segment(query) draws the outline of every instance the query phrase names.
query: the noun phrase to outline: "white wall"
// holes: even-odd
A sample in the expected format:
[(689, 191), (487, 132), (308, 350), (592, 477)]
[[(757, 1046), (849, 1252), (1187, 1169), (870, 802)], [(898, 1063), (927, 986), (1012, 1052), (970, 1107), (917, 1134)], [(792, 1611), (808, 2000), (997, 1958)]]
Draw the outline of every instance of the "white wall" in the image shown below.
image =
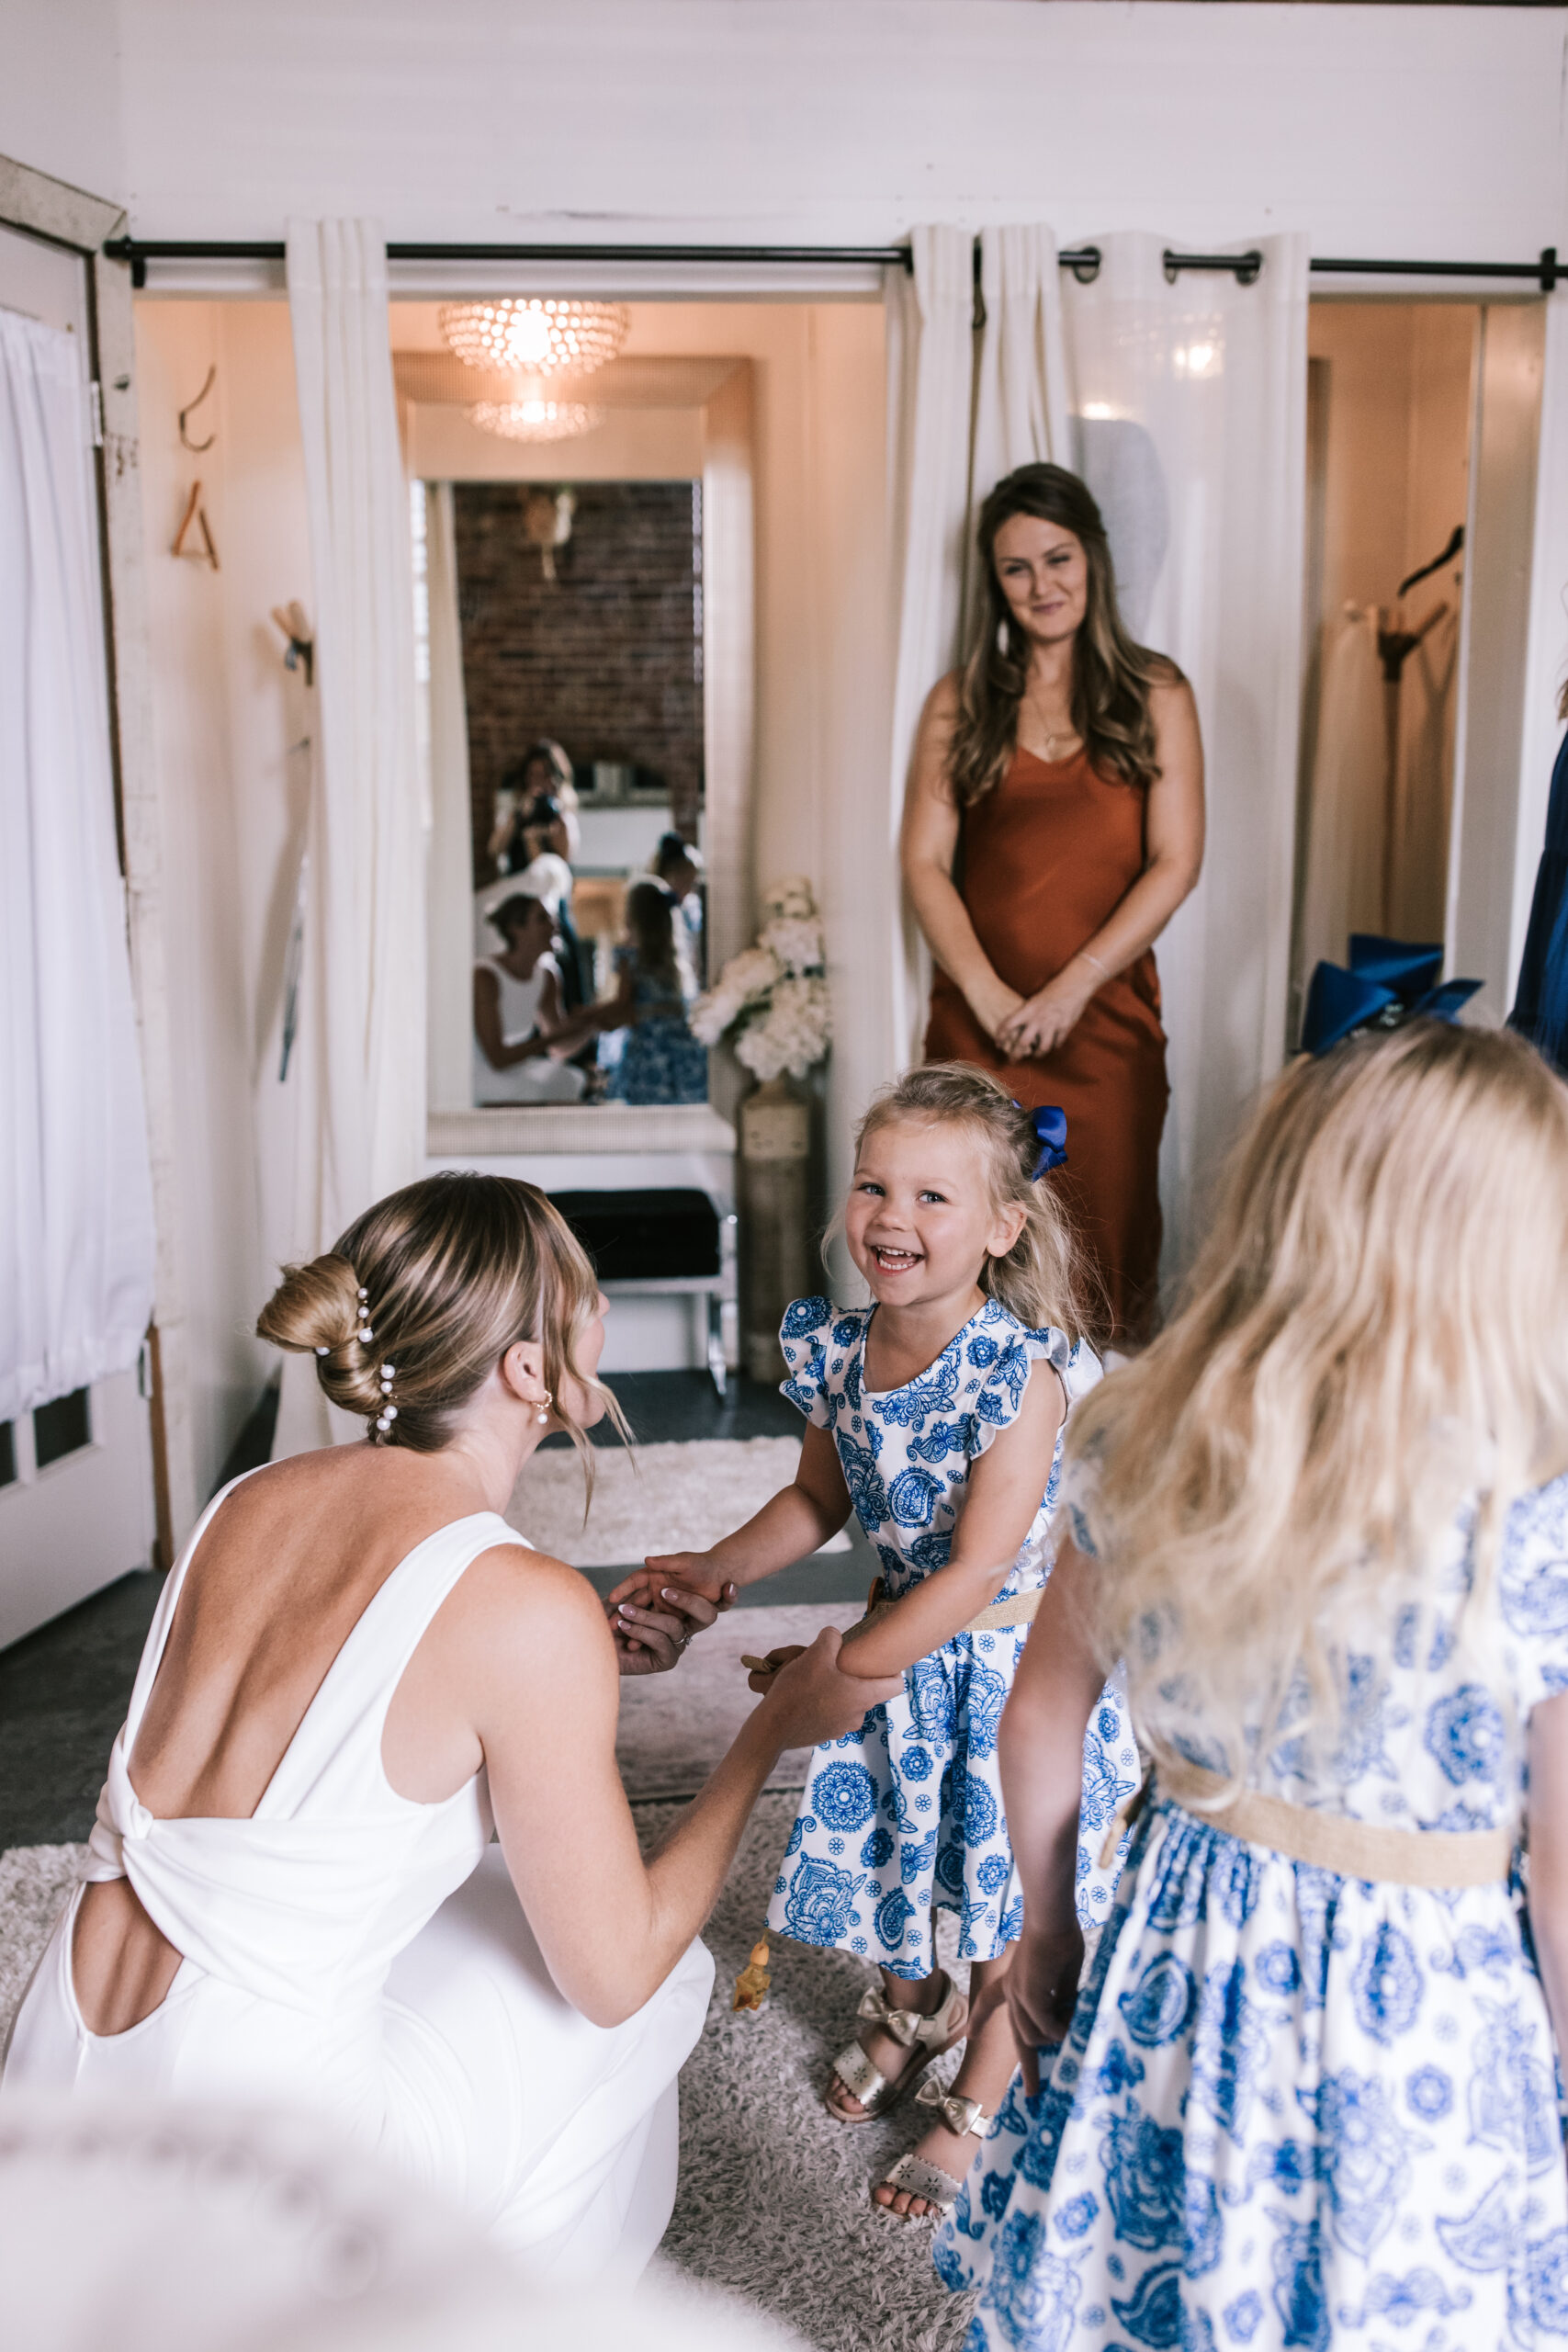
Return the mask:
[[(257, 1310), (293, 1247), (292, 1100), (277, 1080), (279, 989), (292, 902), (290, 847), (304, 819), (305, 761), (289, 751), (308, 722), (268, 609), (311, 594), (288, 316), (283, 304), (143, 303), (136, 314), (156, 744), (161, 780), (181, 1216), (177, 1241), (188, 1306), (197, 1487), (206, 1495), (276, 1357), (251, 1335)], [(198, 479), (220, 560), (220, 571), (169, 552), (192, 482)], [(216, 362), (217, 386), (189, 424), (191, 439), (217, 438), (199, 457), (180, 446), (176, 418)]]
[(1052, 219), (1060, 236), (1154, 223), (1192, 241), (1305, 226), (1320, 252), (1528, 256), (1546, 242), (1564, 243), (1563, 11), (1557, 8), (1109, 5), (1098, 0), (10, 0), (0, 82), (0, 152), (126, 203), (141, 235), (277, 237), (286, 213), (377, 212), (395, 238), (647, 237), (886, 242), (921, 220)]
[(119, 0), (8, 0), (0, 26), (0, 154), (110, 200), (125, 201), (127, 181), (124, 153)]
[(139, 232), (164, 235), (278, 235), (283, 211), (378, 213), (393, 237), (506, 239), (551, 223), (563, 241), (635, 222), (643, 234), (886, 241), (919, 220), (1053, 219), (1060, 234), (1156, 223), (1192, 239), (1309, 227), (1321, 250), (1530, 255), (1562, 220), (1562, 16), (1558, 9), (1056, 5), (1030, 0), (276, 0), (265, 8), (192, 0), (123, 0), (126, 190)]

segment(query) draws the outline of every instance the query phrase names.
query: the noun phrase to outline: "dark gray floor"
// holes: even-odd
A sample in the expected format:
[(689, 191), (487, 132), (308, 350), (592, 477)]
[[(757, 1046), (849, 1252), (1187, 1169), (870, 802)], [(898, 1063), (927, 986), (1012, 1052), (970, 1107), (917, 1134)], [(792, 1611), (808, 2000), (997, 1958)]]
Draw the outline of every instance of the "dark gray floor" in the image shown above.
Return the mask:
[[(111, 1743), (123, 1719), (137, 1664), (163, 1580), (152, 1571), (130, 1575), (0, 1653), (0, 1851), (16, 1845), (81, 1840), (89, 1833)], [(736, 1381), (722, 1405), (705, 1374), (614, 1374), (609, 1382), (642, 1442), (800, 1433), (802, 1419), (773, 1389)], [(877, 1564), (856, 1522), (851, 1520), (852, 1552), (807, 1559), (743, 1593), (742, 1606), (863, 1600)], [(268, 1459), (276, 1401), (273, 1391), (260, 1401), (224, 1467), (225, 1480)], [(629, 1570), (616, 1566), (588, 1572), (597, 1589), (606, 1593)], [(617, 1442), (603, 1426), (592, 1432), (596, 1443)]]
[(122, 1722), (136, 1667), (162, 1585), (161, 1576), (145, 1570), (128, 1576), (0, 1653), (0, 1851), (16, 1845), (80, 1840), (88, 1835), (112, 1740)]

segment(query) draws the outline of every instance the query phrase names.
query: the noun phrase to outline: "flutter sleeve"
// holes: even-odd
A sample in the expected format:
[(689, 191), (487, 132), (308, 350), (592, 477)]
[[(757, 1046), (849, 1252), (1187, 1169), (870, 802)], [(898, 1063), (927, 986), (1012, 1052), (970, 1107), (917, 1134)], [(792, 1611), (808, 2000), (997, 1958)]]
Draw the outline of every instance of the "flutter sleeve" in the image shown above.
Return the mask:
[(831, 1425), (827, 1393), (829, 1344), (837, 1311), (827, 1298), (816, 1295), (792, 1302), (780, 1327), (780, 1343), (789, 1374), (780, 1385), (780, 1393), (795, 1405), (812, 1425), (828, 1430)]
[(1540, 1702), (1568, 1690), (1568, 1474), (1520, 1498), (1510, 1510), (1504, 1532), (1498, 1572), (1498, 1594), (1517, 1707), (1524, 1717)]
[(1032, 1367), (1038, 1363), (1047, 1363), (1060, 1381), (1069, 1406), (1101, 1376), (1098, 1360), (1081, 1340), (1075, 1347), (1064, 1332), (1051, 1326), (1034, 1329), (1019, 1329), (1009, 1338), (981, 1334), (971, 1344), (971, 1360), (992, 1350), (971, 1401), (975, 1431), (968, 1450), (972, 1460), (987, 1451), (998, 1433), (1011, 1425), (1021, 1411)]

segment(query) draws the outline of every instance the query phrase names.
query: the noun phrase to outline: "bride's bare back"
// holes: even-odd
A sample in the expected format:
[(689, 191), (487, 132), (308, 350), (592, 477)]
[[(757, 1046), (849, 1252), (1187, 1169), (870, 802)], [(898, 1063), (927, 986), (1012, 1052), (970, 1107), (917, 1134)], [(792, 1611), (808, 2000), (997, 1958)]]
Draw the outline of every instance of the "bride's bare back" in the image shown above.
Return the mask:
[[(244, 1480), (222, 1502), (188, 1568), (160, 1668), (128, 1765), (137, 1797), (156, 1818), (249, 1818), (254, 1812), (340, 1649), (387, 1577), (417, 1545), (442, 1526), (486, 1507), (462, 1461), (442, 1454), (341, 1446), (270, 1466)], [(73, 1964), (78, 2001), (87, 2029), (103, 2036), (127, 2030), (163, 2001), (181, 1961), (122, 1878), (87, 1887), (79, 1913)], [(453, 1794), (483, 1761), (478, 1740), (452, 1705), (446, 1679), (425, 1654), (441, 1648), (433, 1625), (398, 1687), (383, 1735), (383, 1763), (394, 1791), (418, 1803), (436, 1803)]]

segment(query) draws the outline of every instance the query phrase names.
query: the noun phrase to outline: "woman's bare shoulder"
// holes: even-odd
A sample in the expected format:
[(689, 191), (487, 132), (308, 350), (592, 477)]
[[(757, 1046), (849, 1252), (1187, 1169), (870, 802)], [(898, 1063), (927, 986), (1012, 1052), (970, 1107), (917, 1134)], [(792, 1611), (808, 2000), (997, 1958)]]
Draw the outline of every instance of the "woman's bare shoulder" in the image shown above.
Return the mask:
[(961, 673), (954, 669), (942, 676), (928, 693), (922, 712), (922, 721), (937, 721), (950, 727), (956, 719), (960, 710)]
[(1149, 684), (1148, 690), (1150, 706), (1156, 717), (1163, 713), (1195, 708), (1195, 699), (1190, 681), (1172, 659), (1165, 654), (1152, 654), (1150, 658)]
[(596, 1647), (609, 1640), (603, 1605), (583, 1572), (549, 1555), (536, 1551), (520, 1537), (513, 1542), (495, 1544), (475, 1557), (463, 1581), (467, 1615), (474, 1626), (488, 1625), (499, 1633), (526, 1625), (530, 1634), (547, 1630), (552, 1637), (590, 1641)]

